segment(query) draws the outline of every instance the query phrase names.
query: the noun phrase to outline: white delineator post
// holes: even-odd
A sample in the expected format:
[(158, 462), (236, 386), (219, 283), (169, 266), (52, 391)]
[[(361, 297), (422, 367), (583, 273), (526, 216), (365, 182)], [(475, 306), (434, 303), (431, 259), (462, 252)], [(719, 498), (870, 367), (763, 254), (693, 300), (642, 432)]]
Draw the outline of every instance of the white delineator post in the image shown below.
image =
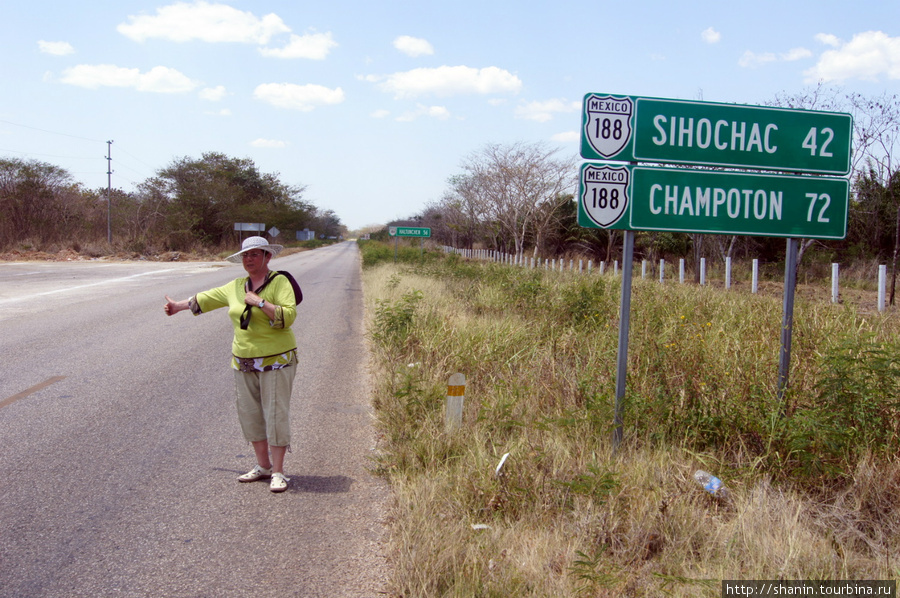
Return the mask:
[(449, 377), (446, 404), (445, 427), (449, 433), (460, 428), (462, 424), (463, 409), (464, 401), (466, 380), (464, 374), (460, 373), (455, 373)]
[(839, 303), (839, 263), (832, 263), (832, 303), (836, 304)]
[(759, 259), (753, 259), (752, 264), (752, 293), (755, 294), (758, 292), (759, 274)]
[(725, 282), (725, 288), (730, 290), (731, 285), (732, 264), (731, 257), (726, 257), (725, 264), (726, 271)]

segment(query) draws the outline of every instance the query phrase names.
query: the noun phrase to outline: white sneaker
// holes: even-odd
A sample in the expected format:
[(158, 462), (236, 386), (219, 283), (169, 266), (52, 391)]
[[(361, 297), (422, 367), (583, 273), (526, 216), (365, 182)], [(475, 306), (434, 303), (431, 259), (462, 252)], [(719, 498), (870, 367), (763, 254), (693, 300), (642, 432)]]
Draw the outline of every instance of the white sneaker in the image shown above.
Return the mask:
[(271, 473), (270, 488), (270, 492), (282, 492), (287, 489), (290, 478), (287, 478), (283, 473), (279, 472)]
[(271, 468), (267, 469), (256, 465), (252, 470), (238, 477), (238, 480), (243, 483), (256, 481), (261, 479), (271, 477)]

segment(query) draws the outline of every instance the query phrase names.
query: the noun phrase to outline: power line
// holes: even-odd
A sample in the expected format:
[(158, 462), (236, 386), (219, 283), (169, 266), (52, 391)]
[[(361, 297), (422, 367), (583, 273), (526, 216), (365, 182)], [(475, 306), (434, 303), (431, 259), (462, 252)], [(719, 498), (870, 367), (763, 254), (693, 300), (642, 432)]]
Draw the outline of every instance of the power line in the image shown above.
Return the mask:
[(6, 120), (0, 119), (0, 123), (1, 123), (24, 128), (39, 131), (50, 134), (58, 135), (91, 142), (100, 143), (106, 143), (104, 141), (63, 133), (57, 132), (21, 124)]
[(85, 156), (65, 156), (33, 152), (24, 152), (19, 150), (15, 150), (0, 148), (0, 151), (24, 155), (33, 156), (40, 156), (64, 159), (93, 160), (97, 159), (91, 155), (91, 157)]
[(144, 162), (139, 158), (135, 156), (127, 151), (123, 149), (119, 148), (118, 152), (119, 151), (129, 156), (138, 162), (149, 168), (153, 170), (155, 170), (157, 167), (152, 166)]

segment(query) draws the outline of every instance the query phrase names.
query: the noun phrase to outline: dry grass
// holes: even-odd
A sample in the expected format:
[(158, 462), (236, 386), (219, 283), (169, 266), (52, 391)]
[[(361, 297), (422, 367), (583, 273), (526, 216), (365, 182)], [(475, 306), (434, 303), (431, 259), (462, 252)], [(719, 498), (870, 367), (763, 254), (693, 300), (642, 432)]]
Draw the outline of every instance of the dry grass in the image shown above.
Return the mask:
[[(393, 530), (394, 590), (395, 596), (719, 596), (723, 579), (897, 579), (900, 570), (900, 468), (895, 445), (840, 462), (844, 472), (825, 476), (804, 468), (809, 446), (784, 451), (794, 439), (780, 417), (773, 391), (782, 306), (777, 298), (635, 282), (626, 441), (614, 457), (610, 444), (619, 289), (615, 279), (524, 271), (462, 264), (456, 270), (380, 265), (363, 271), (378, 386), (375, 404), (382, 444), (376, 467), (394, 486)], [(801, 302), (798, 309), (790, 410), (804, 414), (822, 399), (815, 386), (825, 366), (818, 360), (846, 333), (866, 333), (882, 344), (898, 332), (891, 315), (866, 317), (853, 308)], [(464, 427), (452, 434), (445, 430), (443, 408), (448, 377), (457, 371), (467, 375)], [(729, 488), (728, 500), (707, 495), (691, 477), (701, 467), (721, 476)], [(506, 453), (510, 454), (498, 475), (495, 468)]]

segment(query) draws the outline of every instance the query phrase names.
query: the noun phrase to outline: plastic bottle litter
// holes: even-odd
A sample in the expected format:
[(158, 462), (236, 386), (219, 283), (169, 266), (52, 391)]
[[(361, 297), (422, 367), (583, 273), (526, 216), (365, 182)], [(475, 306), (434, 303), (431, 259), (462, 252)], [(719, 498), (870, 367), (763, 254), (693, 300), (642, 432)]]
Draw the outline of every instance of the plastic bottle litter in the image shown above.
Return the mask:
[(723, 497), (727, 494), (727, 490), (720, 479), (703, 470), (697, 470), (694, 474), (695, 479), (706, 491), (715, 496)]

